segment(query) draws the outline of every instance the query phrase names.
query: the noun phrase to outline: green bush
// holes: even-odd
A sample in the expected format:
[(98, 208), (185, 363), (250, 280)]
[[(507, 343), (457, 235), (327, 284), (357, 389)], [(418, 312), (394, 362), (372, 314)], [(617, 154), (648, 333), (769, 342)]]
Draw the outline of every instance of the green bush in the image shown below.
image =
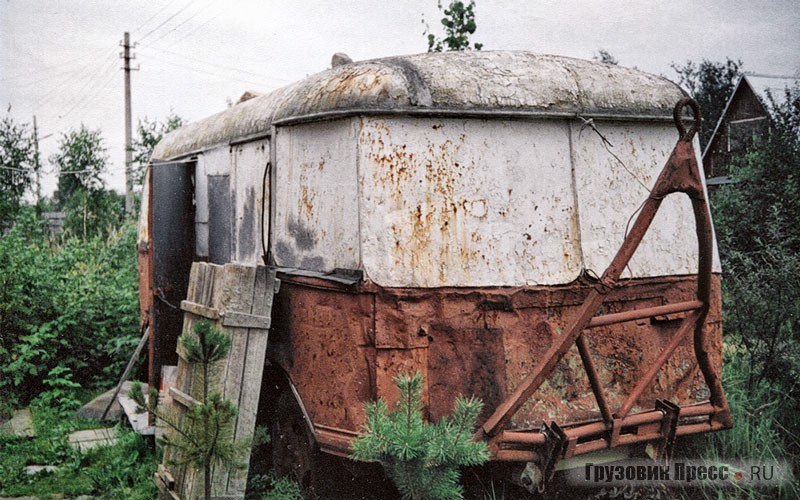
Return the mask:
[(13, 227), (0, 237), (0, 401), (7, 407), (27, 404), (40, 393), (58, 403), (67, 389), (89, 391), (108, 387), (114, 383), (138, 340), (138, 313), (136, 231), (132, 222), (104, 237), (98, 236), (85, 240), (73, 237), (58, 240), (47, 235), (31, 209), (21, 216)]
[(123, 429), (118, 435), (118, 441), (112, 446), (95, 448), (85, 453), (81, 464), (82, 474), (88, 476), (92, 483), (92, 493), (108, 500), (151, 500), (157, 496), (156, 486), (153, 480), (153, 476), (160, 461), (158, 455), (148, 448), (144, 438), (129, 429)]
[(756, 138), (745, 154), (732, 160), (730, 175), (735, 182), (718, 189), (711, 197), (724, 273), (723, 288), (725, 328), (737, 345), (743, 348), (752, 366), (749, 380), (753, 385), (764, 379), (783, 385), (790, 397), (800, 397), (800, 390), (794, 382), (800, 377), (800, 280), (800, 229), (797, 222), (800, 217), (800, 85), (785, 91), (785, 98), (772, 103), (771, 133), (765, 138)]

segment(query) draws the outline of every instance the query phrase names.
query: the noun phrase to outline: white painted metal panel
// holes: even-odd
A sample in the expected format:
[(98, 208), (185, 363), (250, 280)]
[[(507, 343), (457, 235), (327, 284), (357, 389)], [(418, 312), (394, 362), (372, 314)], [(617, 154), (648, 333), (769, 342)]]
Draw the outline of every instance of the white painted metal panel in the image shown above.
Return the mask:
[[(610, 263), (621, 244), (640, 207), (677, 142), (678, 135), (673, 124), (641, 123), (599, 122), (595, 125), (614, 147), (605, 146), (600, 136), (587, 127), (581, 132), (579, 126), (572, 126), (576, 185), (584, 262), (585, 267), (601, 274)], [(674, 194), (665, 199), (648, 232), (622, 277), (637, 277), (692, 274), (697, 272), (697, 241), (693, 214), (690, 201), (686, 195)], [(719, 271), (718, 258), (715, 251), (715, 271)]]
[(204, 170), (206, 175), (229, 175), (230, 173), (232, 163), (230, 146), (226, 145), (223, 145), (207, 151), (203, 152), (202, 156), (204, 160)]
[(198, 257), (209, 257), (209, 238), (220, 237), (209, 233), (209, 223), (208, 175), (229, 175), (232, 161), (230, 147), (225, 145), (204, 152), (198, 156), (195, 172), (195, 233), (196, 237), (195, 252)]
[(208, 187), (207, 175), (205, 168), (207, 160), (205, 155), (199, 155), (195, 170), (195, 235), (196, 239), (195, 252), (198, 257), (208, 257)]
[(152, 167), (150, 164), (145, 171), (143, 182), (143, 187), (141, 197), (139, 219), (138, 218), (137, 243), (140, 245), (145, 244), (150, 245), (150, 227), (149, 223), (150, 203), (150, 188), (152, 180)]
[(358, 120), (345, 119), (278, 128), (275, 143), (277, 158), (275, 168), (275, 222), (273, 247), (276, 263), (281, 266), (292, 267), (324, 272), (329, 272), (337, 268), (355, 269), (359, 267), (358, 188), (356, 170), (357, 137), (354, 125)]
[[(232, 199), (234, 203), (234, 238), (233, 261), (240, 264), (255, 265), (261, 263), (262, 248), (261, 215), (264, 205), (262, 190), (263, 177), (269, 157), (269, 142), (267, 138), (231, 147), (231, 152), (233, 159), (233, 188)], [(265, 230), (268, 226), (268, 222), (265, 218)]]
[(380, 285), (426, 287), (555, 284), (573, 281), (580, 274), (581, 264), (571, 173), (568, 126), (566, 121), (512, 121), (465, 119), (425, 119), (406, 117), (364, 118), (359, 139), (359, 181), (362, 193), (361, 231), (363, 267), (368, 277)]

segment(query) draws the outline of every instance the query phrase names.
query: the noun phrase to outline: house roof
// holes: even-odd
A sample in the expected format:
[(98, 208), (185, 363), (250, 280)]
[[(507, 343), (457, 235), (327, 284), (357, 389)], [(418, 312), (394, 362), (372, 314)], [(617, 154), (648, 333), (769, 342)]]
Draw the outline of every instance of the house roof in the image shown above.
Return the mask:
[(671, 119), (673, 106), (685, 94), (678, 86), (662, 77), (652, 75), (633, 69), (584, 60), (519, 51), (480, 51), (419, 54), (356, 62), (335, 67), (264, 95), (250, 99), (225, 111), (185, 126), (167, 135), (156, 147), (152, 158), (162, 160), (175, 159), (214, 146), (270, 133), (271, 126), (300, 121), (308, 121), (363, 114), (426, 114), (468, 116), (505, 115), (510, 117), (529, 116), (618, 118), (633, 119)]
[(757, 74), (745, 74), (740, 77), (730, 96), (709, 140), (704, 149), (702, 156), (705, 157), (714, 142), (722, 123), (724, 123), (730, 107), (741, 87), (748, 87), (758, 99), (764, 109), (764, 113), (768, 116), (771, 103), (770, 95), (776, 103), (781, 103), (784, 98), (784, 90), (798, 84), (799, 78), (790, 78), (777, 76)]
[(790, 88), (797, 83), (800, 78), (791, 78), (776, 76), (757, 74), (746, 74), (744, 77), (752, 89), (765, 107), (769, 107), (770, 102), (769, 95), (778, 103), (783, 102), (785, 97), (784, 92), (785, 88)]

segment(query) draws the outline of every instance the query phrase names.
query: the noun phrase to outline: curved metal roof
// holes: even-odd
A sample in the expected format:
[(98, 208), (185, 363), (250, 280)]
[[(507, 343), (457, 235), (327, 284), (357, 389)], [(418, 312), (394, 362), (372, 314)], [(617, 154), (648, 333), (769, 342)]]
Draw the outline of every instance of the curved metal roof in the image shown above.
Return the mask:
[(560, 56), (542, 55), (520, 51), (480, 51), (418, 54), (351, 63), (324, 71), (186, 126), (166, 136), (155, 149), (153, 159), (165, 160), (177, 158), (214, 146), (268, 133), (273, 124), (357, 114), (424, 114), (473, 116), (492, 115), (573, 117), (578, 115), (592, 117), (663, 119), (671, 118), (673, 105), (685, 94), (677, 85), (663, 78), (628, 68)]

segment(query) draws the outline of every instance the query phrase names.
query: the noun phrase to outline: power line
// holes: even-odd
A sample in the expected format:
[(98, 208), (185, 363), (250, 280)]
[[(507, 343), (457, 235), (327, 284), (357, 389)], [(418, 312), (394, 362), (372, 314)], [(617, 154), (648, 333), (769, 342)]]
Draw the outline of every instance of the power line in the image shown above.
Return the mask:
[[(93, 173), (97, 171), (94, 169), (89, 169), (66, 171), (60, 171), (56, 169), (45, 171), (42, 168), (42, 173), (45, 175), (65, 175), (70, 174)], [(108, 173), (117, 172), (125, 170), (125, 167), (115, 167), (113, 168), (103, 168), (99, 173)], [(14, 169), (11, 167), (0, 167), (0, 169)]]
[(68, 114), (79, 104), (83, 102), (92, 92), (97, 90), (108, 84), (98, 85), (102, 78), (111, 77), (115, 74), (115, 61), (110, 61), (112, 62), (89, 77), (79, 89), (72, 93), (72, 97), (64, 101), (59, 108), (62, 111), (66, 109), (70, 111), (59, 113), (60, 118)]
[[(69, 67), (68, 69), (57, 72), (56, 75), (78, 72), (78, 69), (72, 67), (75, 62), (88, 59), (86, 57), (91, 57), (105, 49), (105, 47), (99, 47), (88, 53), (57, 64), (33, 70), (23, 73), (0, 78), (0, 82), (4, 82), (22, 79), (29, 76), (50, 72), (58, 68)], [(49, 77), (45, 77), (34, 81), (17, 85), (19, 87), (29, 86), (36, 83), (46, 80)]]
[(56, 97), (64, 95), (68, 93), (73, 84), (78, 84), (82, 77), (87, 78), (86, 82), (82, 85), (79, 92), (82, 92), (92, 80), (107, 72), (112, 67), (115, 60), (115, 49), (112, 49), (108, 54), (96, 71), (86, 76), (88, 70), (91, 65), (91, 62), (84, 66), (81, 74), (74, 78), (61, 82), (59, 86), (52, 88), (41, 97), (38, 104), (41, 106), (49, 102)]
[(214, 63), (191, 56), (182, 54), (172, 51), (142, 44), (142, 48), (169, 54), (185, 59), (191, 60), (222, 69), (228, 70), (275, 81), (283, 84), (290, 83), (290, 81), (285, 79), (274, 77), (229, 66)]
[(219, 15), (225, 7), (225, 3), (220, 3), (220, 8), (216, 9), (212, 16), (205, 21), (194, 29), (188, 32), (182, 37), (174, 41), (173, 43), (178, 43), (184, 40), (206, 26), (211, 22), (215, 20)]
[(219, 73), (205, 70), (194, 66), (179, 63), (158, 57), (154, 55), (150, 55), (150, 57), (165, 63), (197, 72), (219, 77), (220, 78), (261, 86), (265, 86), (265, 82), (257, 82), (252, 80), (248, 80), (229, 75)]
[(170, 30), (164, 33), (159, 37), (150, 43), (155, 43), (164, 38), (186, 24), (193, 19), (198, 15), (206, 10), (215, 3), (211, 0), (210, 2), (180, 23), (175, 26)]
[(154, 19), (169, 7), (177, 1), (178, 0), (172, 0), (160, 9), (143, 23), (139, 26), (133, 30), (133, 32), (137, 32), (141, 30), (147, 24)]
[(168, 22), (185, 10), (192, 4), (194, 0), (190, 0), (190, 1), (160, 24), (148, 32), (140, 38), (137, 42), (141, 42), (156, 31), (162, 27)]
[[(87, 73), (95, 62), (100, 60), (100, 57), (95, 57), (79, 67), (57, 73), (52, 77), (40, 79), (30, 83), (19, 86), (28, 86), (42, 81), (55, 79), (60, 75), (71, 75), (63, 79), (58, 79), (58, 84), (54, 84), (42, 94), (35, 99), (37, 104), (40, 108), (58, 97), (66, 95), (82, 78), (86, 78)], [(114, 49), (106, 56), (106, 61), (111, 61), (110, 57), (114, 55)], [(100, 72), (104, 66), (100, 66)]]
[(14, 167), (12, 167), (0, 166), (0, 170), (7, 170), (26, 173), (33, 172), (34, 172), (34, 169), (22, 169)]
[[(33, 80), (27, 82), (14, 84), (17, 89), (24, 88), (28, 87), (59, 78), (59, 77), (72, 74), (74, 78), (74, 76), (80, 74), (80, 71), (74, 68), (70, 68), (55, 73), (50, 75), (46, 76)], [(54, 89), (63, 88), (62, 84), (57, 87), (53, 87), (47, 93), (51, 93)], [(40, 70), (29, 74), (41, 73), (44, 71)]]
[[(88, 93), (84, 95), (79, 97), (78, 99), (66, 112), (59, 116), (57, 123), (61, 123), (80, 105), (87, 105), (92, 101), (93, 97), (100, 97), (96, 94), (91, 94)], [(101, 86), (95, 87), (96, 90), (109, 89), (108, 85), (113, 79), (118, 74), (112, 72), (109, 77)]]

